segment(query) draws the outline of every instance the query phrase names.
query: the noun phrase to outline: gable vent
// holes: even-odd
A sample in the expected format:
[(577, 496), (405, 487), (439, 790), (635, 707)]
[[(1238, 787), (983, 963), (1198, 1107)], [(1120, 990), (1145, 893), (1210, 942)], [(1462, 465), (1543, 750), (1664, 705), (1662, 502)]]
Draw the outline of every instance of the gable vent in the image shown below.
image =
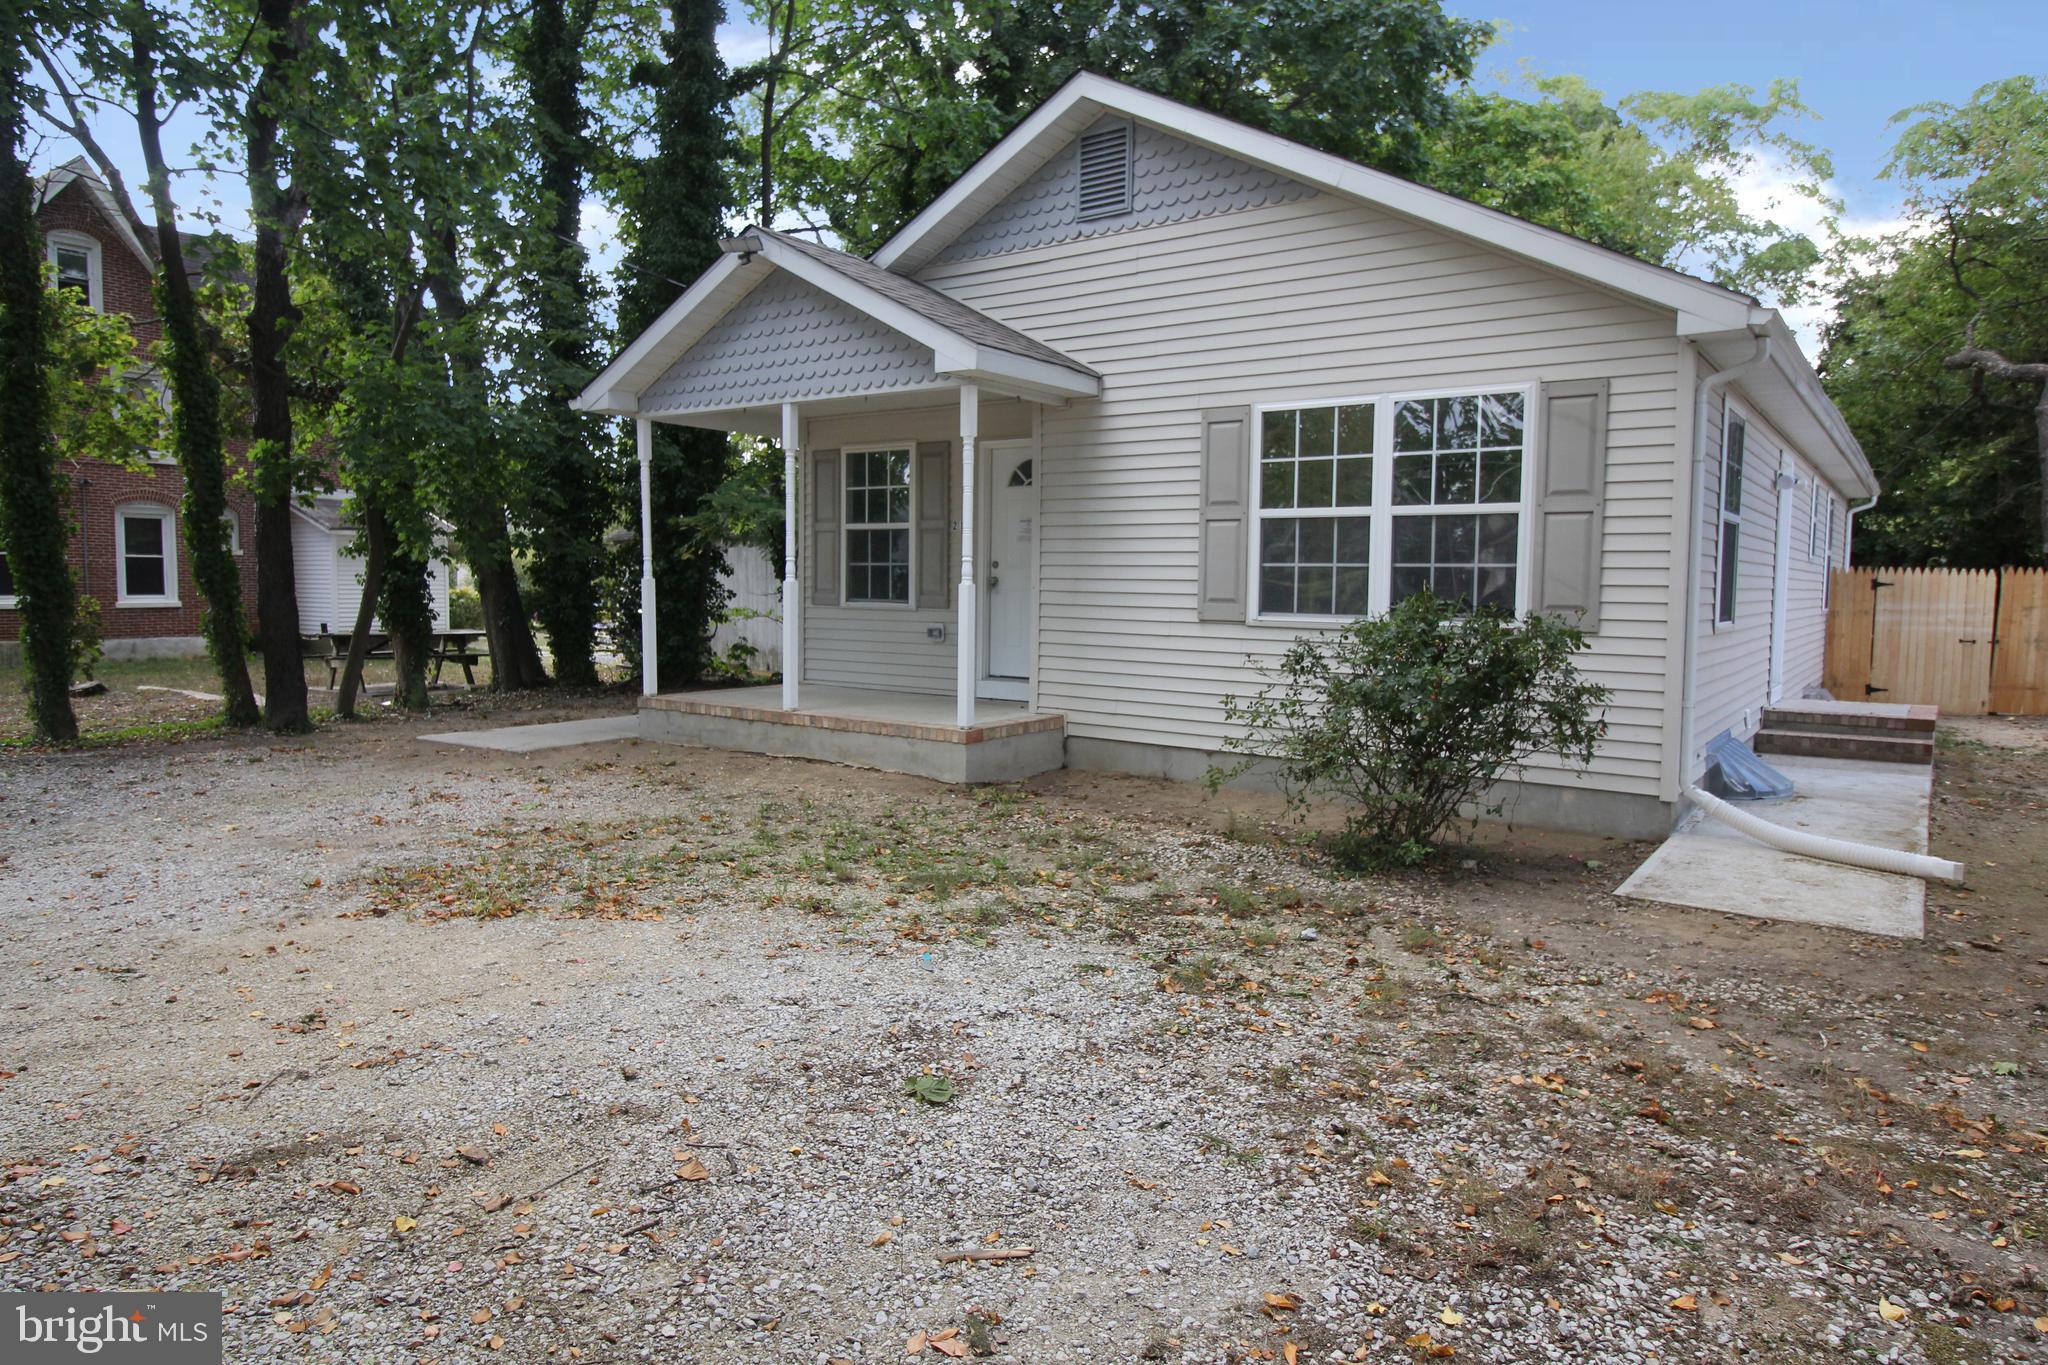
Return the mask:
[(1077, 217), (1083, 221), (1121, 215), (1131, 212), (1133, 187), (1131, 146), (1133, 130), (1128, 123), (1084, 133), (1079, 140), (1079, 151)]

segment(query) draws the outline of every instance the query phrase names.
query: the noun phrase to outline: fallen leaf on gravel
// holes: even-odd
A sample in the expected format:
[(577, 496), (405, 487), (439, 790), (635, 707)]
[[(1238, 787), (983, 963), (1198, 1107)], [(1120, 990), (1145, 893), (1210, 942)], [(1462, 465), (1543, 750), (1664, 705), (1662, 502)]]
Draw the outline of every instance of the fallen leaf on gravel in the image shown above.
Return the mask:
[(1983, 1149), (1972, 1147), (1956, 1149), (1950, 1154), (1955, 1156), (1970, 1159), (1983, 1159), (1987, 1154)]
[(1878, 1302), (1877, 1309), (1880, 1316), (1884, 1321), (1896, 1323), (1902, 1321), (1908, 1317), (1908, 1310), (1894, 1303), (1885, 1297), (1881, 1296)]
[(1269, 1292), (1264, 1295), (1264, 1303), (1268, 1309), (1291, 1312), (1298, 1310), (1302, 1301), (1299, 1296), (1290, 1292), (1275, 1293)]
[(894, 1236), (893, 1232), (885, 1230), (874, 1237), (868, 1245), (872, 1247), (880, 1247), (890, 1242)]
[(1802, 1266), (1808, 1263), (1806, 1259), (1789, 1252), (1781, 1252), (1777, 1254), (1777, 1258), (1781, 1263), (1792, 1266)]
[(392, 1222), (397, 1231), (406, 1232), (415, 1229), (418, 1225), (417, 1219), (404, 1215), (397, 1215)]
[(2044, 1334), (2048, 1334), (2048, 1315), (2034, 1318), (2033, 1326), (2036, 1331)]
[(505, 1195), (494, 1195), (478, 1192), (471, 1196), (474, 1201), (480, 1205), (484, 1212), (496, 1212), (511, 1203), (511, 1196)]
[(470, 1320), (473, 1325), (481, 1325), (489, 1321), (492, 1316), (491, 1311), (487, 1308), (480, 1308), (473, 1313)]
[(903, 1354), (907, 1356), (913, 1356), (921, 1353), (926, 1347), (928, 1340), (927, 1334), (920, 1330), (912, 1335), (905, 1343)]
[(1454, 1327), (1462, 1325), (1465, 1320), (1461, 1314), (1449, 1308), (1445, 1308), (1440, 1314), (1440, 1320), (1444, 1325)]
[(485, 1164), (489, 1159), (488, 1155), (479, 1148), (472, 1146), (461, 1146), (455, 1149), (456, 1155), (473, 1164)]
[(1670, 1302), (1669, 1306), (1674, 1309), (1685, 1312), (1695, 1312), (1699, 1308), (1696, 1295), (1688, 1293), (1680, 1296)]
[(1299, 1353), (1296, 1343), (1289, 1341), (1282, 1344), (1282, 1358), (1286, 1365), (1298, 1365)]
[(331, 1276), (332, 1268), (331, 1263), (318, 1270), (312, 1279), (309, 1286), (311, 1290), (316, 1292), (324, 1288)]
[(710, 1172), (694, 1154), (676, 1166), (675, 1171), (676, 1178), (687, 1181), (704, 1181), (710, 1178)]

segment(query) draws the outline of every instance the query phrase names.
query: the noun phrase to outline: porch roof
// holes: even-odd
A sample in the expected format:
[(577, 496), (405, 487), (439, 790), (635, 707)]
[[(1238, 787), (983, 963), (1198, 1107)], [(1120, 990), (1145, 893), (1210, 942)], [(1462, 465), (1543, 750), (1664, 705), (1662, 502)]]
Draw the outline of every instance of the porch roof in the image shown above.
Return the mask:
[[(776, 271), (786, 272), (861, 316), (930, 351), (930, 379), (948, 389), (967, 382), (1026, 397), (1056, 401), (1099, 394), (1101, 377), (1090, 367), (914, 279), (888, 271), (861, 258), (765, 228), (751, 227), (724, 243), (725, 253), (658, 319), (611, 362), (572, 403), (579, 411), (647, 417), (731, 429), (752, 430), (758, 404), (691, 407), (658, 413), (645, 410), (641, 397), (721, 320)], [(859, 383), (835, 385), (832, 398), (860, 398)], [(876, 393), (900, 391), (900, 382), (875, 385)], [(759, 361), (765, 369), (775, 358), (765, 349)]]

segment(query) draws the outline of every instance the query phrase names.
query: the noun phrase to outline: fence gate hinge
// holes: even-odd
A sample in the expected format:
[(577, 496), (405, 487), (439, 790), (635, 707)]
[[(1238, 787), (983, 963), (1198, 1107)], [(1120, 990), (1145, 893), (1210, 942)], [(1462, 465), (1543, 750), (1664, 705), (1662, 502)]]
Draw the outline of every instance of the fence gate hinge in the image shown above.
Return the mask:
[(1882, 692), (1889, 692), (1889, 688), (1880, 687), (1870, 684), (1865, 684), (1865, 691), (1866, 695), (1870, 695)]
[(1873, 578), (1871, 586), (1873, 590), (1879, 589), (1893, 585), (1894, 580), (1885, 580)]

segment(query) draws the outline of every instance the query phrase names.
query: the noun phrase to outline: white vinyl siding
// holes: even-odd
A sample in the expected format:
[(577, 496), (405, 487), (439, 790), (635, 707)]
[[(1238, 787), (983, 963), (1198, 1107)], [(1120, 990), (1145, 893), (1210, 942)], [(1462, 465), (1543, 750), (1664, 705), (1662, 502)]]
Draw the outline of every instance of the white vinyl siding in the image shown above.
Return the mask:
[[(800, 615), (802, 682), (951, 695), (957, 686), (956, 609), (813, 604), (811, 595), (814, 567), (809, 555), (799, 553), (799, 574), (802, 590)], [(872, 414), (809, 419), (802, 438), (805, 450), (872, 448), (882, 442), (899, 445), (942, 440), (953, 442), (948, 545), (949, 581), (958, 581), (960, 486), (958, 474), (959, 409), (950, 394), (944, 404)], [(982, 402), (980, 443), (1031, 435), (1031, 410), (1018, 402), (993, 400)], [(809, 524), (811, 504), (807, 489), (799, 501), (806, 523), (799, 545), (810, 547)], [(941, 639), (930, 638), (932, 627), (943, 627)]]
[[(1790, 502), (1793, 521), (1787, 570), (1786, 634), (1782, 696), (1794, 699), (1821, 682), (1825, 639), (1825, 567), (1809, 555), (1810, 502), (1818, 480), (1817, 471), (1747, 404), (1737, 384), (1725, 405), (1717, 395), (1708, 404), (1706, 449), (1719, 453), (1724, 409), (1747, 423), (1737, 621), (1716, 622), (1715, 543), (1723, 507), (1720, 460), (1709, 458), (1705, 468), (1702, 513), (1696, 527), (1705, 541), (1700, 584), (1695, 746), (1702, 746), (1724, 730), (1746, 741), (1758, 727), (1769, 696), (1778, 499), (1773, 481), (1782, 468), (1801, 481)], [(1832, 492), (1832, 520), (1839, 543), (1843, 496), (1821, 484), (1823, 497)]]
[[(309, 635), (324, 631), (339, 634), (353, 631), (361, 604), (363, 561), (347, 552), (356, 539), (354, 530), (330, 531), (296, 515), (292, 519), (292, 543), (300, 632)], [(435, 629), (448, 629), (449, 597), (448, 567), (440, 558), (431, 558), (428, 565), (429, 600)], [(373, 626), (382, 626), (373, 617)]]
[(1591, 675), (1615, 689), (1592, 785), (1619, 792), (1658, 795), (1672, 611), (1671, 530), (1678, 444), (1678, 346), (1671, 317), (1420, 224), (1326, 196), (927, 268), (920, 278), (1102, 372), (1104, 397), (1044, 411), (1039, 477), (1042, 492), (1037, 705), (1066, 713), (1070, 735), (1214, 750), (1228, 734), (1220, 698), (1258, 685), (1246, 656), (1274, 660), (1298, 629), (1283, 624), (1199, 622), (1196, 611), (1201, 412), (1237, 404), (1276, 407), (1346, 395), (1496, 391), (1537, 381), (1606, 378), (1611, 384), (1600, 628), (1584, 656)]

